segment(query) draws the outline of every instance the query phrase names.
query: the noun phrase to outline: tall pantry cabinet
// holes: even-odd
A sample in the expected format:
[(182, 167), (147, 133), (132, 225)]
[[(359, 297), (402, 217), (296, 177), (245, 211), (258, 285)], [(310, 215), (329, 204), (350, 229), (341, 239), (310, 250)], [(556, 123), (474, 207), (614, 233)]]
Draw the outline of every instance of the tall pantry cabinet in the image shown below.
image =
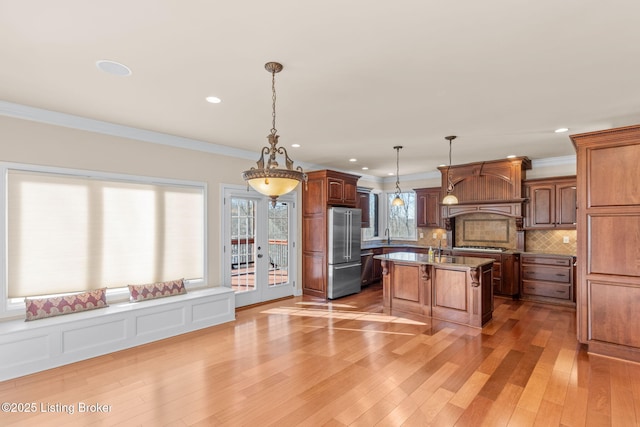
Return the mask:
[(328, 208), (332, 206), (339, 206), (355, 208), (358, 200), (357, 187), (358, 176), (331, 170), (321, 170), (307, 173), (308, 178), (307, 189), (302, 192), (302, 288), (303, 294), (326, 299), (328, 295), (328, 260), (327, 255), (328, 249), (327, 228), (328, 224), (327, 213)]
[(588, 345), (589, 352), (640, 362), (640, 185), (640, 125), (626, 127), (570, 136), (577, 150), (577, 197), (578, 203), (577, 226), (577, 326), (578, 340)]

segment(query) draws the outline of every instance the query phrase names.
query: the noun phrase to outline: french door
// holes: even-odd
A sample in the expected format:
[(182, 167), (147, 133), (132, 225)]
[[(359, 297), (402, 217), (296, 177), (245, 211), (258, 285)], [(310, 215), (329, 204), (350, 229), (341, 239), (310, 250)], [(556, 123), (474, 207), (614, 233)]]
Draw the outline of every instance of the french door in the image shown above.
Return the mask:
[(223, 257), (224, 285), (232, 288), (235, 292), (236, 307), (248, 305), (293, 295), (295, 283), (295, 242), (293, 238), (295, 227), (294, 197), (290, 195), (280, 197), (274, 207), (265, 197), (245, 188), (226, 188), (224, 192), (224, 218)]

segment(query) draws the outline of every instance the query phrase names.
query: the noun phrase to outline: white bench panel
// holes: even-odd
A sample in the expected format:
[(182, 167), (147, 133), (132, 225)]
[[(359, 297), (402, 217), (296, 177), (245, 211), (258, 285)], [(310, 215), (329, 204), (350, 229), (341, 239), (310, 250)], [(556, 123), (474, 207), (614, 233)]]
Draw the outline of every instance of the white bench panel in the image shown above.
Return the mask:
[(0, 381), (14, 378), (166, 338), (235, 320), (235, 296), (233, 290), (223, 287), (192, 290), (186, 294), (135, 303), (118, 303), (105, 308), (32, 321), (16, 320), (0, 322)]

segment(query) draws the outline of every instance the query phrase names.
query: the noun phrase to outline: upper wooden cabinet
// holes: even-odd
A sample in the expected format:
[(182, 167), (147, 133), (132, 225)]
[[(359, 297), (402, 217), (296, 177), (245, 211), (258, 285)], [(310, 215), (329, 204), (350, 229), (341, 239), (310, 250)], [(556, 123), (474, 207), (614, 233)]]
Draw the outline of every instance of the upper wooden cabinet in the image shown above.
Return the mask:
[(416, 223), (417, 227), (441, 227), (440, 204), (440, 187), (436, 187), (434, 188), (426, 188), (414, 189), (416, 196)]
[(577, 224), (577, 276), (576, 289), (578, 340), (587, 345), (589, 352), (627, 359), (640, 362), (640, 260), (640, 193), (638, 185), (640, 178), (640, 125), (570, 136), (577, 150), (578, 219)]
[(314, 179), (321, 179), (325, 181), (326, 187), (326, 203), (329, 205), (350, 207), (355, 208), (357, 201), (357, 184), (358, 176), (327, 170), (308, 173), (309, 180)]
[(525, 229), (576, 229), (576, 176), (568, 176), (566, 177), (560, 177), (529, 180), (525, 181), (523, 185), (525, 196), (529, 199), (526, 205), (525, 212)]
[(356, 208), (361, 209), (362, 211), (361, 228), (366, 228), (370, 227), (370, 193), (367, 191), (358, 191), (357, 194)]

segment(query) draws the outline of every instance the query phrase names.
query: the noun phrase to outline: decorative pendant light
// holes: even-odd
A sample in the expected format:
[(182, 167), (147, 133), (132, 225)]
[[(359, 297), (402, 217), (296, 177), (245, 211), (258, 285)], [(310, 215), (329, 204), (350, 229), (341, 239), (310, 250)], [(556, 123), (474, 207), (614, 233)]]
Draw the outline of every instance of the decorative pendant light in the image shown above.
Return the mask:
[(396, 186), (395, 197), (392, 202), (392, 206), (404, 206), (404, 200), (399, 196), (402, 192), (399, 185), (399, 150), (403, 148), (402, 146), (395, 146), (394, 148), (397, 152), (397, 158), (396, 181)]
[[(279, 136), (275, 127), (276, 119), (276, 105), (275, 74), (281, 71), (283, 67), (280, 63), (274, 62), (269, 62), (265, 64), (265, 69), (272, 74), (272, 126), (270, 133), (267, 137), (270, 146), (263, 146), (260, 158), (257, 162), (257, 166), (243, 172), (241, 177), (253, 188), (260, 193), (269, 197), (274, 208), (279, 196), (289, 193), (296, 188), (299, 182), (307, 182), (307, 176), (299, 165), (295, 170), (293, 167), (293, 162), (289, 157), (285, 148), (277, 146)], [(286, 169), (278, 168), (279, 164), (276, 160), (276, 154), (284, 155)], [(266, 166), (264, 157), (267, 153), (269, 156)]]
[(451, 179), (450, 169), (452, 164), (452, 154), (451, 156), (452, 148), (452, 142), (457, 136), (448, 136), (444, 138), (449, 141), (449, 166), (447, 169), (447, 195), (443, 199), (442, 204), (447, 205), (453, 205), (458, 204), (458, 200), (456, 196), (452, 194), (454, 187), (453, 183)]

